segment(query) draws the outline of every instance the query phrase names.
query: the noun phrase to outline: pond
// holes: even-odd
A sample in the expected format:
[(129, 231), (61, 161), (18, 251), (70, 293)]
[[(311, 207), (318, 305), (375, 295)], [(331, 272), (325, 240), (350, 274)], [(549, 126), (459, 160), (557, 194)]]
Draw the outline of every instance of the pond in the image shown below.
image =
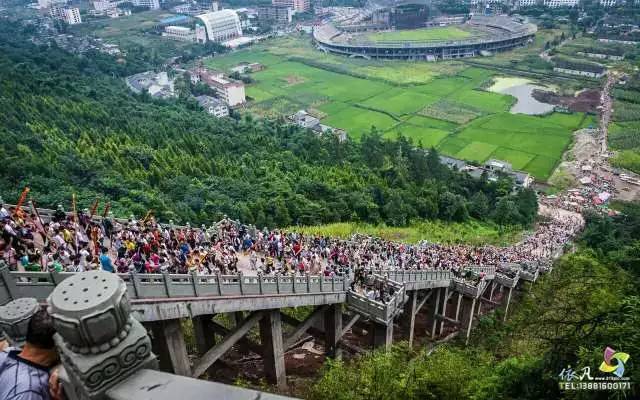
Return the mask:
[(550, 88), (534, 84), (529, 80), (525, 78), (505, 77), (496, 77), (495, 82), (488, 90), (493, 92), (510, 95), (516, 98), (517, 102), (512, 107), (510, 112), (515, 114), (519, 113), (531, 115), (537, 115), (549, 113), (554, 110), (554, 105), (541, 102), (535, 99), (532, 94), (535, 89), (546, 90), (550, 90)]

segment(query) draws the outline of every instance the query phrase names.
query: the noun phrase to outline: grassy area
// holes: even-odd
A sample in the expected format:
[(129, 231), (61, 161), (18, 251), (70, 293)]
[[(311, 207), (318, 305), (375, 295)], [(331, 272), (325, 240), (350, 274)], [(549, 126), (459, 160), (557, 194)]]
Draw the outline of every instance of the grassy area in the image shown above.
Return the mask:
[(174, 56), (196, 45), (195, 44), (173, 40), (166, 39), (156, 34), (148, 33), (163, 19), (175, 15), (166, 11), (159, 10), (135, 13), (130, 16), (112, 19), (108, 18), (95, 20), (89, 20), (82, 24), (69, 26), (70, 32), (78, 36), (89, 35), (94, 35), (108, 42), (117, 44), (124, 49), (133, 49), (140, 48), (153, 51), (163, 58)]
[(612, 160), (613, 165), (630, 170), (640, 174), (640, 104), (616, 100), (614, 106), (614, 120), (609, 127), (609, 144), (611, 148), (617, 151)]
[(581, 114), (554, 114), (542, 117), (502, 112), (479, 118), (466, 125), (459, 133), (450, 136), (441, 143), (438, 148), (444, 153), (459, 158), (483, 162), (491, 158), (506, 160), (512, 163), (514, 168), (525, 170), (539, 179), (546, 180), (551, 174), (556, 164), (571, 141), (572, 132), (585, 124), (585, 117)]
[(454, 26), (450, 26), (446, 27), (441, 27), (427, 28), (408, 30), (401, 30), (378, 32), (366, 35), (366, 39), (373, 42), (392, 41), (426, 41), (449, 40), (456, 40), (470, 37), (472, 33)]
[(395, 124), (394, 119), (383, 113), (371, 111), (352, 106), (344, 109), (323, 119), (323, 123), (347, 130), (353, 138), (359, 138), (363, 133), (368, 131), (372, 128), (385, 131)]
[(429, 82), (436, 77), (447, 76), (453, 76), (468, 67), (459, 61), (452, 61), (445, 63), (430, 63), (393, 60), (381, 60), (349, 59), (345, 63), (345, 57), (320, 52), (314, 48), (308, 36), (297, 36), (293, 35), (268, 41), (255, 45), (250, 48), (237, 51), (222, 57), (217, 57), (206, 61), (207, 66), (224, 70), (228, 69), (243, 61), (260, 62), (268, 66), (287, 60), (293, 59), (322, 66), (326, 69), (339, 69), (343, 72), (372, 79), (381, 80), (396, 84), (420, 84)]
[(461, 244), (480, 245), (489, 244), (503, 246), (515, 243), (521, 239), (523, 231), (517, 228), (511, 228), (501, 229), (495, 225), (473, 221), (462, 223), (447, 223), (439, 221), (422, 221), (413, 223), (407, 227), (391, 227), (383, 225), (374, 226), (369, 224), (353, 223), (339, 223), (317, 226), (300, 227), (294, 226), (287, 229), (314, 235), (321, 235), (346, 239), (357, 233), (379, 237), (388, 240), (410, 243), (416, 243), (424, 240), (435, 243), (450, 244)]
[[(247, 86), (247, 94), (252, 98), (248, 110), (259, 115), (289, 115), (303, 108), (312, 111), (324, 124), (346, 130), (352, 139), (357, 139), (374, 128), (388, 138), (394, 138), (401, 134), (426, 147), (434, 147), (451, 156), (479, 162), (492, 158), (503, 159), (543, 180), (549, 177), (571, 140), (571, 132), (584, 123), (583, 114), (554, 114), (542, 117), (508, 113), (515, 99), (511, 96), (483, 90), (498, 72), (453, 61), (434, 63), (352, 59), (319, 52), (310, 45), (307, 37), (291, 37), (271, 40), (250, 48), (207, 60), (208, 67), (226, 71), (241, 62), (259, 62), (266, 66), (265, 70), (251, 74), (253, 82)], [(443, 32), (459, 29), (454, 27), (436, 31)], [(532, 50), (538, 50), (537, 41)]]

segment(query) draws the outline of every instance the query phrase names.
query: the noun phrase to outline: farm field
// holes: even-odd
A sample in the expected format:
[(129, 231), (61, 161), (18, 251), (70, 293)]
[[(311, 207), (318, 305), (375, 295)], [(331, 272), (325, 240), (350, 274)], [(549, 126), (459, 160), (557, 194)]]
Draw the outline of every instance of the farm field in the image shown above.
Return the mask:
[[(609, 127), (609, 145), (616, 153), (612, 160), (613, 165), (631, 170), (632, 172), (640, 173), (640, 105), (637, 98), (629, 97), (636, 92), (624, 91), (628, 93), (622, 93), (618, 90), (616, 93), (616, 99), (614, 103), (614, 110), (613, 121)], [(625, 101), (619, 100), (620, 98), (631, 101)]]
[(368, 40), (373, 42), (392, 41), (407, 41), (411, 40), (416, 41), (428, 41), (451, 40), (463, 39), (472, 36), (472, 33), (454, 26), (449, 26), (447, 27), (442, 27), (426, 28), (410, 30), (399, 30), (373, 33), (365, 36)]
[(459, 133), (451, 135), (441, 142), (437, 148), (443, 153), (458, 158), (481, 162), (492, 158), (506, 160), (510, 162), (515, 169), (525, 170), (533, 175), (538, 179), (545, 180), (550, 176), (557, 162), (571, 142), (573, 131), (593, 123), (592, 119), (580, 114), (553, 114), (543, 117), (520, 114), (498, 113), (479, 118), (466, 125)]
[[(290, 115), (300, 110), (306, 110), (320, 119), (323, 124), (345, 130), (354, 141), (374, 129), (387, 138), (394, 139), (401, 135), (426, 148), (433, 147), (450, 156), (480, 163), (492, 158), (505, 159), (516, 168), (529, 172), (540, 180), (547, 180), (572, 139), (572, 131), (593, 121), (580, 114), (553, 114), (542, 117), (508, 113), (515, 100), (512, 96), (482, 90), (496, 73), (491, 70), (461, 64), (457, 61), (437, 63), (383, 62), (349, 59), (310, 50), (303, 40), (289, 37), (270, 41), (273, 45), (263, 44), (204, 61), (208, 67), (226, 72), (240, 62), (259, 62), (267, 68), (249, 75), (252, 81), (245, 87), (249, 101), (246, 110), (259, 116), (275, 116)], [(402, 70), (414, 69), (413, 77), (424, 73), (420, 80), (400, 77), (394, 72), (396, 66)], [(454, 76), (446, 69), (447, 64), (455, 72)]]

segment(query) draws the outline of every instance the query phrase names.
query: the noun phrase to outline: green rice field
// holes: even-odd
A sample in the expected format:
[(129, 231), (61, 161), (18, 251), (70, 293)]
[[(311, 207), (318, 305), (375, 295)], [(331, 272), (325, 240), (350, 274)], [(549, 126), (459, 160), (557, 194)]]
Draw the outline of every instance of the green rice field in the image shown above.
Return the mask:
[(438, 27), (409, 30), (400, 30), (380, 32), (373, 33), (365, 36), (367, 39), (374, 42), (391, 41), (431, 41), (454, 40), (462, 39), (470, 37), (472, 33), (454, 26), (449, 26), (445, 27)]
[(547, 180), (555, 166), (571, 142), (573, 131), (593, 123), (592, 119), (581, 114), (552, 114), (548, 116), (534, 116), (502, 112), (479, 118), (466, 125), (460, 132), (449, 136), (438, 144), (438, 148), (442, 153), (458, 158), (480, 162), (493, 158), (509, 161), (515, 169), (525, 170), (541, 180)]
[[(289, 115), (299, 110), (306, 110), (320, 118), (322, 123), (337, 128), (344, 129), (352, 139), (357, 140), (364, 134), (374, 129), (387, 138), (395, 139), (401, 134), (426, 148), (435, 146), (442, 154), (480, 163), (492, 158), (507, 160), (516, 168), (530, 173), (540, 180), (547, 180), (572, 140), (572, 131), (595, 122), (581, 114), (563, 114), (555, 113), (545, 116), (535, 116), (508, 113), (515, 100), (512, 96), (482, 90), (496, 73), (487, 69), (465, 66), (456, 61), (438, 63), (404, 62), (391, 63), (371, 60), (355, 60), (321, 53), (311, 49), (305, 40), (284, 38), (207, 60), (207, 67), (227, 71), (241, 62), (259, 62), (267, 68), (250, 75), (253, 81), (245, 87), (249, 98), (248, 111), (261, 116), (276, 116)], [(455, 32), (457, 28), (438, 30)]]

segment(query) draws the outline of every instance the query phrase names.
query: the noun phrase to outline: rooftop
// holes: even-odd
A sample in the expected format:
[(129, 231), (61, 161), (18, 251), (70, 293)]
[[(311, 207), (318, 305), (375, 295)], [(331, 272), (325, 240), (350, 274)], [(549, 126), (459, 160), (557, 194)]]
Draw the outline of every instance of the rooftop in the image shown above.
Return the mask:
[(175, 15), (177, 16), (173, 16), (165, 18), (161, 20), (160, 21), (161, 24), (173, 24), (177, 23), (186, 22), (190, 20), (190, 17), (185, 15)]
[(206, 108), (211, 107), (226, 106), (226, 104), (221, 100), (217, 98), (209, 96), (203, 95), (199, 96), (197, 96), (196, 99), (201, 106)]

